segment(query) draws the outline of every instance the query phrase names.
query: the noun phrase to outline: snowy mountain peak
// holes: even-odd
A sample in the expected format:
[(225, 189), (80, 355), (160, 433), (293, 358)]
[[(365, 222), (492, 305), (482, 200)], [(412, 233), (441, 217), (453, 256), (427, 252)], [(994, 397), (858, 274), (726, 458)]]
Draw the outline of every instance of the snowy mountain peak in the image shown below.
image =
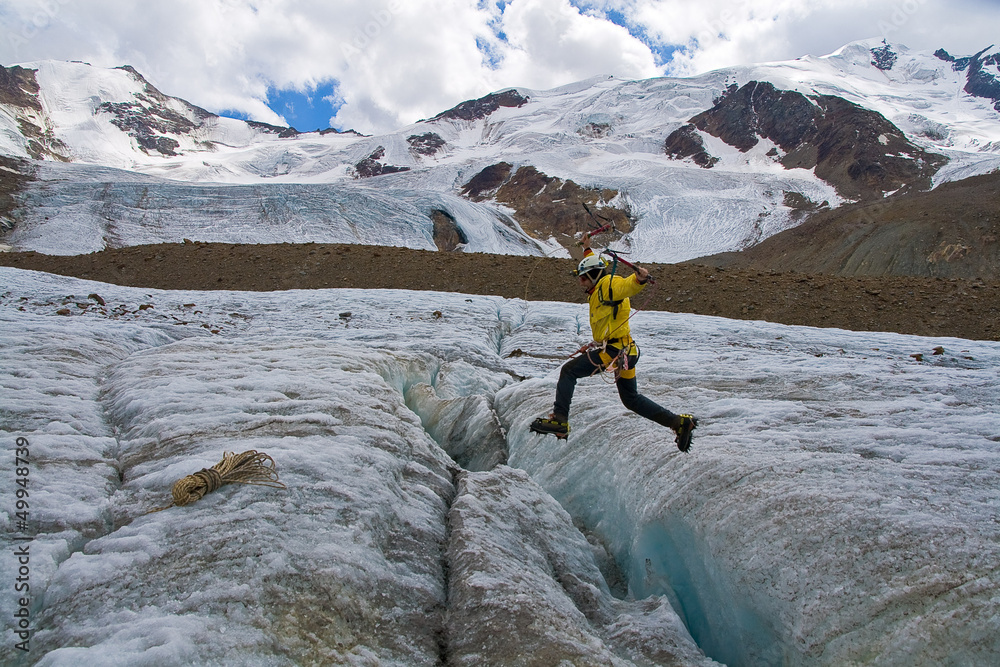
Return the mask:
[[(616, 243), (637, 261), (673, 262), (746, 247), (800, 223), (805, 212), (819, 206), (881, 197), (900, 190), (919, 189), (1000, 168), (1000, 114), (995, 51), (985, 49), (956, 71), (957, 59), (875, 39), (852, 43), (827, 56), (720, 70), (691, 78), (660, 78), (638, 81), (598, 77), (546, 91), (508, 88), (462, 103), (438, 115), (381, 136), (309, 132), (220, 117), (154, 88), (134, 68), (103, 69), (80, 63), (40, 62), (5, 68), (0, 79), (0, 155), (75, 163), (76, 180), (89, 169), (119, 168), (129, 173), (91, 177), (119, 183), (159, 179), (221, 188), (212, 196), (225, 197), (222, 184), (246, 184), (275, 189), (281, 213), (264, 208), (232, 189), (240, 204), (177, 211), (174, 197), (154, 198), (160, 208), (137, 210), (122, 193), (124, 209), (109, 209), (106, 201), (94, 201), (75, 228), (94, 230), (92, 238), (68, 245), (89, 250), (135, 242), (133, 225), (155, 220), (188, 220), (185, 238), (250, 241), (264, 239), (387, 244), (435, 248), (434, 219), (449, 221), (449, 235), (464, 241), (445, 245), (467, 251), (570, 254), (576, 235), (594, 226), (577, 198), (553, 199), (544, 215), (559, 224), (536, 226), (537, 217), (500, 199), (471, 199), (462, 188), (489, 167), (507, 163), (512, 181), (547, 183), (546, 190), (579, 189), (590, 203), (604, 201), (629, 221)], [(56, 248), (40, 239), (51, 219), (26, 206), (9, 244), (27, 249)], [(312, 186), (335, 184), (355, 205), (323, 211), (296, 204)], [(139, 234), (146, 242), (173, 239), (177, 233), (163, 224)], [(367, 213), (373, 192), (393, 214), (389, 219)], [(55, 166), (40, 171), (43, 182), (62, 182)], [(54, 201), (49, 190), (37, 202)], [(242, 211), (234, 223), (230, 210)]]
[(78, 62), (43, 61), (3, 68), (0, 84), (5, 92), (0, 99), (1, 151), (6, 154), (37, 159), (56, 159), (135, 169), (184, 154), (213, 152), (221, 145), (246, 146), (286, 133), (288, 129), (220, 117), (182, 99), (164, 94), (151, 84), (133, 67), (101, 68)]
[(164, 95), (149, 83), (131, 65), (118, 68), (126, 72), (142, 87), (141, 92), (132, 92), (132, 101), (112, 102), (102, 102), (95, 108), (95, 115), (102, 113), (110, 114), (110, 122), (136, 140), (139, 148), (148, 154), (155, 151), (167, 156), (174, 156), (180, 143), (170, 135), (189, 135), (201, 127), (206, 120), (217, 118), (217, 116), (182, 100)]
[(1000, 113), (1000, 51), (995, 51), (988, 53), (993, 47), (992, 46), (969, 58), (967, 69), (967, 84), (963, 90), (971, 95), (988, 99), (992, 101), (996, 110)]
[(519, 108), (528, 102), (529, 98), (522, 95), (515, 89), (510, 89), (497, 93), (492, 93), (476, 100), (466, 101), (436, 116), (431, 120), (451, 119), (471, 121), (485, 118), (502, 107), (508, 107)]

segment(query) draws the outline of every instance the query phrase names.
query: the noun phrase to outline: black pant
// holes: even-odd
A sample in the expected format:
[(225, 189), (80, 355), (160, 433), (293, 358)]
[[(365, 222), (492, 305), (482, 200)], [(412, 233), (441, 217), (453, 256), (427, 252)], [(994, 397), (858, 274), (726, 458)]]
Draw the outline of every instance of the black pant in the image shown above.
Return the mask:
[[(570, 407), (577, 380), (584, 377), (588, 377), (604, 369), (605, 365), (600, 358), (598, 349), (590, 351), (565, 363), (562, 367), (557, 385), (553, 414), (557, 417), (568, 417)], [(678, 420), (678, 416), (637, 392), (637, 382), (634, 377), (627, 379), (619, 377), (615, 382), (623, 405), (630, 410), (650, 420), (667, 427), (674, 427)], [(638, 355), (629, 357), (629, 368), (633, 368), (638, 359)], [(612, 357), (616, 356), (617, 350), (609, 347), (608, 352)]]

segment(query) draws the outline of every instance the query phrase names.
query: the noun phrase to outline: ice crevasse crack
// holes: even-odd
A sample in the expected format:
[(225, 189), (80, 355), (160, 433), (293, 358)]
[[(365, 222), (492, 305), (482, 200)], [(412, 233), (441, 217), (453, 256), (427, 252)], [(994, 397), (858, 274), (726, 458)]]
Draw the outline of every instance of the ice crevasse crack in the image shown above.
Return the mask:
[[(32, 647), (53, 664), (69, 664), (111, 652), (130, 659), (159, 654), (166, 664), (233, 651), (242, 656), (266, 654), (277, 635), (287, 650), (305, 661), (378, 656), (402, 662), (480, 661), (483, 643), (501, 638), (514, 623), (527, 639), (518, 646), (497, 646), (492, 659), (540, 653), (616, 663), (623, 646), (656, 653), (659, 640), (644, 639), (638, 625), (674, 619), (665, 603), (629, 610), (610, 596), (587, 543), (562, 509), (523, 473), (502, 465), (507, 453), (504, 433), (491, 406), (492, 396), (512, 375), (413, 351), (364, 350), (328, 340), (250, 336), (234, 340), (200, 336), (140, 341), (109, 359), (106, 346), (84, 351), (95, 362), (91, 380), (96, 428), (105, 431), (106, 468), (116, 483), (101, 486), (101, 523), (64, 549), (47, 574)], [(171, 482), (217, 461), (222, 451), (264, 450), (276, 458), (289, 491), (226, 488), (189, 507), (148, 514), (168, 501)], [(80, 493), (87, 479), (72, 487), (53, 464), (38, 471), (71, 493)], [(514, 526), (483, 528), (481, 522), (517, 507)], [(42, 549), (59, 542), (60, 535), (45, 529), (36, 541)], [(83, 496), (62, 511), (62, 521), (91, 503)], [(633, 628), (617, 641), (607, 626)], [(444, 449), (469, 467), (462, 471)], [(493, 585), (482, 587), (483, 577), (497, 577)], [(697, 658), (697, 648), (685, 644), (683, 650)]]
[[(691, 455), (677, 453), (670, 433), (623, 410), (613, 388), (596, 378), (579, 383), (569, 441), (529, 434), (527, 423), (550, 409), (558, 365), (581, 345), (580, 306), (429, 293), (354, 290), (260, 293), (146, 291), (4, 269), (0, 299), (0, 434), (31, 442), (32, 653), (19, 663), (82, 664), (106, 659), (163, 664), (511, 664), (531, 658), (577, 664), (843, 664), (879, 654), (904, 663), (965, 654), (970, 664), (1000, 648), (982, 637), (1000, 637), (992, 604), (1000, 562), (996, 522), (997, 346), (992, 343), (810, 329), (668, 314), (638, 313), (633, 324), (641, 336), (640, 389), (667, 407), (696, 410), (703, 419)], [(219, 461), (223, 452), (249, 449), (273, 455), (286, 490), (229, 486), (185, 507), (149, 514), (167, 503), (173, 481)], [(123, 318), (93, 307), (58, 316), (65, 295), (95, 293), (112, 303), (146, 304)], [(5, 641), (12, 639), (13, 601), (0, 596)], [(917, 364), (911, 354), (940, 346), (947, 352)], [(968, 623), (950, 622), (958, 608)]]

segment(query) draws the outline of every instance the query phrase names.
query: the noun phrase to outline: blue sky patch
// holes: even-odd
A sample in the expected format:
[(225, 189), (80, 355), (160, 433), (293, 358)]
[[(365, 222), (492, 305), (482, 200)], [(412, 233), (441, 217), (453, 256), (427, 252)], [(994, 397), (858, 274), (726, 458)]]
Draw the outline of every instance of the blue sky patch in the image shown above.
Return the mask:
[(482, 55), (482, 60), (483, 64), (493, 70), (498, 69), (501, 64), (503, 59), (502, 55), (494, 46), (484, 39), (478, 38), (476, 40), (477, 48)]
[(236, 119), (245, 121), (250, 120), (249, 115), (243, 112), (238, 111), (229, 109), (224, 109), (217, 112), (219, 116), (223, 117)]
[(267, 105), (274, 111), (285, 119), (291, 127), (303, 132), (326, 129), (331, 125), (330, 119), (336, 114), (342, 104), (338, 99), (336, 81), (332, 80), (322, 83), (314, 89), (299, 91), (288, 89), (282, 91), (269, 87)]
[[(292, 89), (279, 89), (268, 87), (266, 105), (277, 114), (284, 118), (288, 125), (301, 132), (306, 132), (325, 129), (331, 126), (330, 120), (337, 112), (342, 104), (337, 93), (338, 85), (335, 80), (328, 80), (316, 87), (300, 91)], [(245, 120), (250, 120), (245, 113), (226, 110), (218, 115)]]

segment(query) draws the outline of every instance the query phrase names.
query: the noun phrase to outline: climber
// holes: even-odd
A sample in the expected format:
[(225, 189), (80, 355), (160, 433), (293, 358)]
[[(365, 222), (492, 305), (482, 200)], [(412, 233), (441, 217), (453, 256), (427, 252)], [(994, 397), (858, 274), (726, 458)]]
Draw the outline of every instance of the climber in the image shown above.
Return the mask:
[(591, 250), (590, 235), (585, 233), (583, 238), (584, 256), (575, 273), (589, 298), (591, 328), (594, 342), (582, 348), (580, 356), (573, 357), (561, 367), (553, 410), (549, 416), (536, 419), (530, 426), (530, 430), (539, 433), (550, 433), (565, 439), (569, 432), (568, 415), (577, 380), (613, 367), (620, 398), (625, 407), (648, 419), (672, 429), (676, 435), (675, 441), (680, 452), (688, 452), (691, 442), (691, 433), (699, 422), (689, 414), (675, 414), (638, 393), (635, 366), (639, 358), (639, 349), (630, 335), (629, 321), (631, 310), (629, 298), (639, 293), (651, 279), (646, 268), (633, 266), (635, 273), (625, 278), (615, 274), (617, 257), (611, 270), (605, 260)]

